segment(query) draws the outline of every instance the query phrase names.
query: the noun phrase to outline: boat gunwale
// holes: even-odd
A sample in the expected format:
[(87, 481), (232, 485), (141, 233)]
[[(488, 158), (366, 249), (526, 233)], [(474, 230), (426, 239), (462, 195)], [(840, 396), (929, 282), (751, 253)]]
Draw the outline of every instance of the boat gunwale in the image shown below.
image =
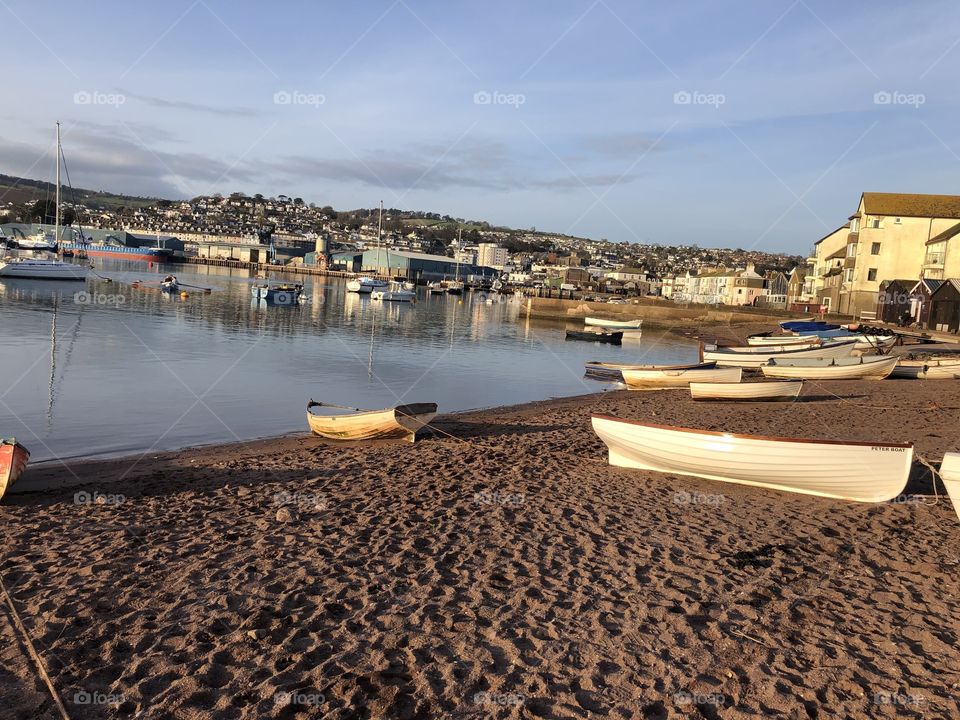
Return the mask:
[[(713, 354), (720, 353), (729, 357), (756, 355), (762, 355), (766, 354), (782, 356), (792, 353), (808, 353), (844, 347), (855, 344), (858, 340), (846, 340), (821, 346), (814, 348), (801, 348), (783, 351), (769, 352), (765, 351), (751, 352), (742, 352), (732, 351), (726, 348), (718, 348), (714, 350), (705, 351), (705, 353)], [(764, 347), (762, 346), (747, 346), (750, 347)]]
[(826, 440), (774, 436), (756, 435), (681, 427), (658, 424), (620, 418), (608, 415), (601, 415), (591, 414), (591, 419), (599, 419), (657, 429), (695, 434), (708, 435), (714, 437), (731, 437), (739, 439), (755, 439), (759, 440), (813, 444), (862, 446), (869, 447), (891, 447), (907, 449), (911, 449), (915, 446), (912, 442), (904, 443), (880, 443), (861, 441)]

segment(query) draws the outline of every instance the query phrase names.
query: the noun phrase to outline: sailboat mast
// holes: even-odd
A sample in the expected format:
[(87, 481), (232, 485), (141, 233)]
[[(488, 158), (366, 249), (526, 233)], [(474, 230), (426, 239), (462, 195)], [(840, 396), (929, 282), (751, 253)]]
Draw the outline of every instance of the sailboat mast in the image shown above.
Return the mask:
[(458, 229), (458, 236), (456, 256), (456, 279), (459, 283), (460, 271), (460, 258), (462, 250), (462, 227)]
[(60, 232), (60, 208), (61, 186), (60, 168), (61, 162), (60, 123), (58, 120), (56, 126), (56, 184), (55, 203), (56, 207), (55, 212), (55, 243), (59, 248)]

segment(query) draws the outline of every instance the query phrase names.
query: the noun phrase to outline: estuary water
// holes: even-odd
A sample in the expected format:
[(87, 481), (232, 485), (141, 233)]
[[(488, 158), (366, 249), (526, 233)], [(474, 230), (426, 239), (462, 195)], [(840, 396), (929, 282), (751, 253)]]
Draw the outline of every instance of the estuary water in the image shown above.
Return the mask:
[[(309, 399), (365, 408), (383, 408), (406, 402), (436, 402), (443, 413), (602, 391), (605, 384), (583, 378), (584, 361), (662, 363), (695, 361), (698, 347), (692, 342), (651, 330), (619, 347), (565, 340), (566, 322), (534, 322), (521, 317), (519, 301), (499, 295), (489, 304), (482, 295), (427, 296), (421, 288), (416, 304), (378, 302), (346, 291), (345, 281), (335, 278), (280, 276), (269, 279), (304, 282), (307, 301), (297, 306), (271, 306), (251, 300), (251, 271), (191, 265), (149, 266), (143, 263), (96, 259), (95, 272), (83, 283), (0, 279), (0, 437), (15, 436), (31, 450), (33, 461), (147, 452), (271, 436), (306, 429), (305, 406)], [(155, 283), (170, 271), (183, 283), (211, 289), (185, 288), (190, 297), (162, 294)]]

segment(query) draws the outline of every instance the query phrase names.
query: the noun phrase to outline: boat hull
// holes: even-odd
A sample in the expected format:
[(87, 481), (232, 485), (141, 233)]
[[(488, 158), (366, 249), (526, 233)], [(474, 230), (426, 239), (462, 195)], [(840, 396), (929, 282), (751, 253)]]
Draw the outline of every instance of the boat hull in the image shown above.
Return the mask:
[(704, 360), (715, 361), (719, 367), (737, 367), (758, 368), (768, 363), (771, 359), (814, 358), (828, 359), (846, 357), (851, 357), (855, 343), (852, 341), (828, 345), (798, 349), (793, 349), (780, 352), (741, 353), (725, 350), (709, 351), (704, 353)]
[(611, 465), (693, 476), (719, 481), (831, 498), (865, 502), (883, 502), (898, 496), (906, 485), (913, 457), (913, 444), (878, 444), (766, 437), (679, 428), (629, 421), (607, 416), (592, 416), (593, 429), (607, 446)]
[(25, 469), (30, 457), (29, 451), (22, 445), (13, 440), (0, 442), (0, 500), (8, 489), (18, 481)]
[(377, 440), (384, 439), (403, 439), (411, 442), (415, 441), (416, 432), (431, 422), (437, 412), (437, 405), (432, 403), (418, 403), (381, 410), (371, 411), (360, 411), (343, 414), (319, 415), (310, 411), (308, 404), (307, 417), (308, 425), (313, 433), (330, 440), (345, 441)]
[(604, 332), (598, 333), (586, 331), (568, 331), (566, 333), (566, 339), (618, 344), (622, 343), (624, 334), (622, 331), (618, 332)]
[(960, 373), (960, 359), (934, 359), (927, 360), (900, 360), (892, 373), (892, 377), (918, 379), (951, 379)]
[(959, 520), (960, 518), (960, 453), (945, 453), (940, 469), (940, 475)]
[(44, 280), (85, 281), (89, 270), (86, 266), (56, 261), (21, 260), (12, 262), (0, 262), (0, 278), (12, 278)]
[(863, 379), (881, 380), (889, 376), (897, 364), (897, 358), (882, 356), (877, 358), (862, 358), (858, 361), (845, 362), (841, 358), (839, 364), (832, 364), (835, 360), (819, 362), (798, 360), (794, 362), (787, 360), (774, 361), (778, 364), (760, 366), (764, 376), (772, 378), (818, 380)]
[(790, 402), (796, 400), (802, 388), (802, 381), (785, 382), (718, 383), (690, 383), (691, 398), (700, 401), (776, 402)]
[(642, 319), (625, 321), (607, 320), (599, 318), (589, 317), (584, 317), (584, 324), (590, 326), (619, 329), (640, 329), (642, 325)]
[(669, 365), (641, 365), (606, 363), (593, 361), (585, 363), (585, 376), (594, 378), (623, 381), (622, 370), (670, 370), (703, 369), (714, 368), (716, 363), (700, 363)]
[(172, 250), (161, 248), (143, 248), (123, 246), (99, 246), (94, 244), (78, 243), (63, 243), (60, 248), (67, 250), (84, 252), (89, 257), (96, 257), (154, 262), (167, 262), (173, 254)]
[(742, 377), (742, 368), (723, 368), (715, 367), (713, 368), (695, 368), (675, 370), (625, 370), (621, 372), (625, 383), (632, 389), (647, 389), (684, 388), (694, 382), (703, 383), (739, 383)]
[(813, 344), (817, 341), (807, 336), (754, 336), (746, 338), (748, 346), (773, 346), (796, 345), (804, 345)]

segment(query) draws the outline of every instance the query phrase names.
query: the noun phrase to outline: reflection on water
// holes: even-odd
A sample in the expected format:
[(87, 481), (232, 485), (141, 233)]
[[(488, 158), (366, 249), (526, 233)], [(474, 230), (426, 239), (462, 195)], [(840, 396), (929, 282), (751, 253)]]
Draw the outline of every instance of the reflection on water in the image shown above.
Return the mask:
[[(598, 391), (604, 385), (583, 379), (584, 361), (641, 362), (682, 362), (696, 358), (695, 344), (651, 332), (620, 347), (564, 340), (564, 323), (535, 323), (520, 317), (518, 302), (504, 297), (489, 305), (480, 295), (421, 296), (416, 304), (379, 302), (345, 291), (344, 281), (330, 278), (305, 279), (306, 302), (296, 307), (268, 306), (251, 300), (249, 271), (195, 266), (147, 267), (143, 264), (97, 260), (97, 275), (84, 283), (0, 280), (0, 436), (17, 435), (38, 459), (153, 451), (221, 441), (249, 439), (305, 429), (305, 404), (310, 398), (352, 406), (378, 408), (405, 402), (437, 402), (444, 413)], [(189, 297), (161, 293), (153, 282), (173, 271), (183, 284), (212, 288), (212, 292), (186, 287)]]

